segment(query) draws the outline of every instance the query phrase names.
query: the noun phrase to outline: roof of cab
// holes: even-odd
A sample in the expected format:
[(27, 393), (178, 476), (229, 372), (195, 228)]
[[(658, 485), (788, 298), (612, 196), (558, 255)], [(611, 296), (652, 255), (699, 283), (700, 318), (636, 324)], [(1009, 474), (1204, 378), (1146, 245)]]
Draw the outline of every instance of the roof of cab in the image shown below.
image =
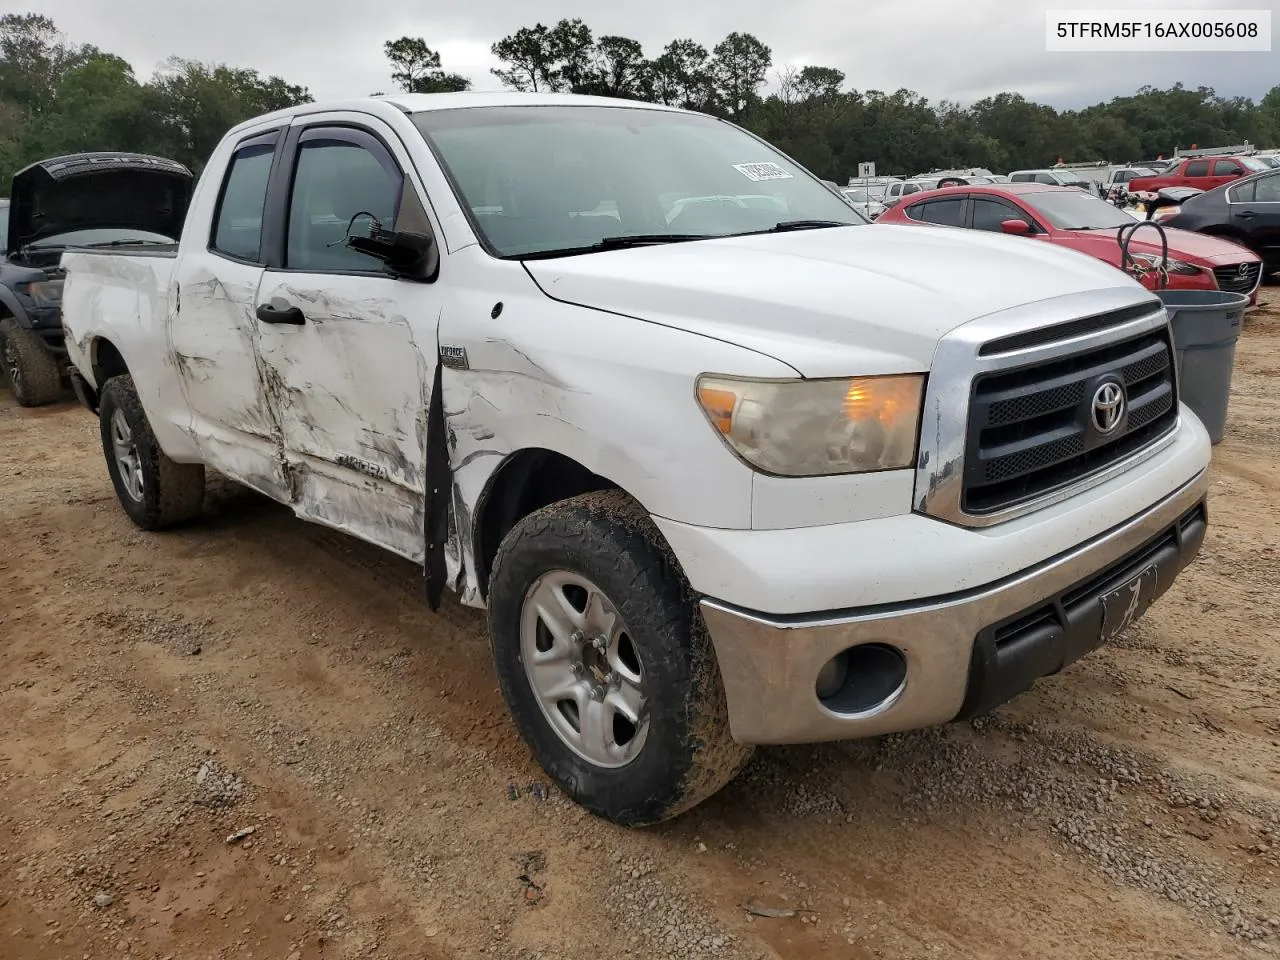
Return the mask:
[(689, 112), (679, 108), (643, 101), (575, 94), (545, 93), (525, 93), (509, 91), (468, 91), (452, 93), (413, 94), (396, 94), (306, 103), (254, 117), (234, 127), (229, 133), (237, 133), (273, 120), (284, 120), (300, 115), (341, 111), (357, 111), (375, 114), (388, 107), (404, 113), (469, 108), (524, 106), (588, 106), (639, 109), (673, 112)]

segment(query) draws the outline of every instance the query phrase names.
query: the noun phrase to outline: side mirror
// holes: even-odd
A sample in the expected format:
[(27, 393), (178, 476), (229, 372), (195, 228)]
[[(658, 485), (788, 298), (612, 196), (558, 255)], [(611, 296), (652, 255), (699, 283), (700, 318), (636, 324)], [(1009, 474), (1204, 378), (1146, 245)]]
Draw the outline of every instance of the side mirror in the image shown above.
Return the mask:
[(438, 250), (432, 237), (423, 234), (407, 231), (391, 231), (383, 229), (378, 221), (374, 220), (367, 236), (349, 235), (346, 239), (346, 244), (349, 248), (376, 258), (384, 262), (391, 273), (398, 277), (429, 282), (434, 280), (438, 271), (439, 261)]
[(1001, 231), (1006, 234), (1024, 236), (1030, 235), (1032, 231), (1031, 225), (1025, 220), (1012, 218), (1001, 221), (1000, 226)]

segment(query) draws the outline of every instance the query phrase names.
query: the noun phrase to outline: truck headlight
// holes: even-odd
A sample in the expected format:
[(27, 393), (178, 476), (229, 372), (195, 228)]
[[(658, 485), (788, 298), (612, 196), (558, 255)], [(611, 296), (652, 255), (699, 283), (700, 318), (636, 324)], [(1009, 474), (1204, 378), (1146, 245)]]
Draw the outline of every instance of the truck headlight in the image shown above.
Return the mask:
[(697, 398), (709, 420), (733, 451), (752, 466), (768, 474), (787, 476), (830, 475), (907, 468), (915, 462), (924, 375), (913, 375), (807, 380), (750, 380), (706, 374), (697, 380)]
[(61, 302), (64, 280), (58, 280), (35, 281), (16, 284), (16, 289), (42, 306), (52, 306)]

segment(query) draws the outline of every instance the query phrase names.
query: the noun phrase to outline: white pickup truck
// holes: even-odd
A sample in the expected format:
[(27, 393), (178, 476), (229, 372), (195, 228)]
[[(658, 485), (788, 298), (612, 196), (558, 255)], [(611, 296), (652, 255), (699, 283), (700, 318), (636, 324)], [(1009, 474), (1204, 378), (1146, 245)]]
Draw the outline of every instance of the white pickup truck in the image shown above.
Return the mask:
[(991, 709), (1109, 639), (1145, 610), (1198, 552), (1206, 529), (1207, 433), (1179, 401), (1168, 320), (1158, 300), (1118, 270), (1084, 255), (999, 235), (870, 225), (803, 168), (739, 127), (704, 115), (620, 100), (511, 94), (445, 94), (311, 104), (247, 121), (228, 132), (197, 182), (178, 245), (67, 252), (64, 321), (79, 396), (98, 415), (108, 470), (123, 508), (145, 530), (191, 520), (200, 512), (206, 466), (289, 506), (303, 519), (335, 527), (421, 563), (433, 608), (447, 585), (471, 606), (487, 607), (496, 672), (517, 727), (550, 777), (590, 810), (624, 824), (652, 823), (693, 806), (732, 779), (755, 745), (865, 737), (943, 723)]

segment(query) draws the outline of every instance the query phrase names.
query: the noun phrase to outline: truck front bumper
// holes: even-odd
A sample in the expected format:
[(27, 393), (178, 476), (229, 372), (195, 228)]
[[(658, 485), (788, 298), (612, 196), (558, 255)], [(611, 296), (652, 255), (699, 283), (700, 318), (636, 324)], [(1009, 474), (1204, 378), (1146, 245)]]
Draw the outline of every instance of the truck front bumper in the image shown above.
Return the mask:
[[(1137, 516), (1069, 550), (997, 582), (960, 593), (817, 615), (767, 615), (708, 598), (700, 604), (717, 654), (727, 696), (732, 734), (740, 742), (762, 744), (799, 743), (873, 736), (939, 724), (984, 711), (1027, 689), (1035, 679), (1058, 671), (1103, 642), (1104, 622), (1104, 598), (1146, 573), (1139, 611), (1165, 590), (1200, 550), (1207, 524), (1207, 471), (1202, 471), (1171, 494)], [(870, 699), (858, 693), (818, 699), (817, 684), (825, 666), (842, 652), (860, 649), (890, 652), (888, 658), (865, 657), (850, 667), (845, 686), (869, 681)], [(912, 555), (910, 544), (898, 543), (896, 549)]]

